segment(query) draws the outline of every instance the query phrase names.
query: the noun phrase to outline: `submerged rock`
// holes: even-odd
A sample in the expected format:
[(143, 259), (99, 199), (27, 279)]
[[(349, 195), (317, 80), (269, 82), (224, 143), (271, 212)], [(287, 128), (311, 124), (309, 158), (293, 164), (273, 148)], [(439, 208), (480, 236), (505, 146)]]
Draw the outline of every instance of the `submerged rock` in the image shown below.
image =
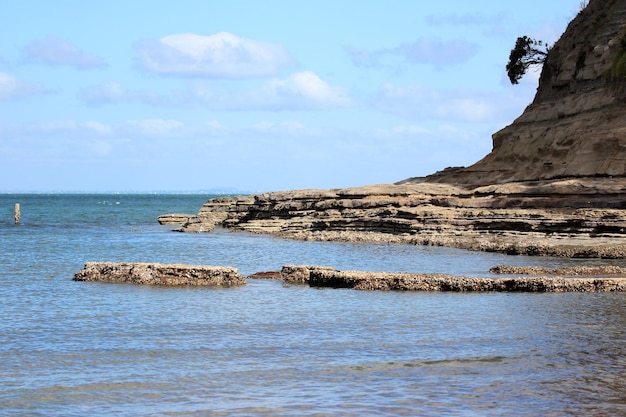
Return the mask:
[(287, 265), (283, 266), (280, 272), (280, 277), (285, 283), (292, 284), (309, 284), (311, 271), (321, 270), (334, 271), (336, 270), (332, 267), (322, 266), (300, 265)]
[(207, 286), (228, 287), (244, 285), (247, 283), (246, 279), (238, 273), (238, 269), (230, 267), (175, 264), (143, 263), (87, 262), (82, 270), (75, 274), (73, 278), (74, 281), (87, 281), (118, 282), (140, 284), (178, 286)]
[(158, 219), (159, 224), (164, 225), (182, 225), (197, 217), (196, 215), (192, 214), (174, 213), (169, 214), (164, 214), (159, 216)]
[(626, 275), (626, 268), (613, 265), (593, 266), (581, 266), (567, 267), (555, 269), (551, 269), (537, 266), (513, 266), (501, 265), (490, 268), (490, 273), (497, 274), (526, 275), (554, 275), (577, 276), (607, 276)]
[(352, 271), (312, 270), (310, 274), (310, 287), (352, 288), (360, 290), (429, 291), (482, 292), (488, 291), (503, 292), (620, 292), (626, 291), (626, 278), (574, 278), (552, 277), (530, 277), (496, 278), (455, 276), (443, 274), (391, 273)]

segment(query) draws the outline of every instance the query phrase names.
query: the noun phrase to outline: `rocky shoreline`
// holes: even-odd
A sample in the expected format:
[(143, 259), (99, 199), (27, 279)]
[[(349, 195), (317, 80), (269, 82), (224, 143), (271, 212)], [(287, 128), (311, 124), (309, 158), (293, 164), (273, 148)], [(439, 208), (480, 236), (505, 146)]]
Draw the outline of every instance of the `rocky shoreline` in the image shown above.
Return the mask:
[[(456, 292), (626, 292), (626, 270), (615, 267), (588, 267), (553, 270), (501, 266), (492, 268), (495, 273), (533, 274), (537, 273), (554, 274), (585, 274), (587, 277), (541, 276), (524, 277), (520, 276), (501, 278), (456, 276), (445, 274), (434, 274), (391, 272), (340, 271), (331, 267), (304, 265), (286, 265), (279, 271), (260, 272), (246, 277), (241, 276), (235, 268), (229, 267), (172, 264), (97, 262), (87, 262), (83, 269), (75, 274), (73, 280), (79, 281), (129, 283), (136, 284), (170, 286), (202, 286), (229, 287), (245, 285), (248, 279), (277, 279), (291, 285), (307, 285), (311, 287), (349, 288), (358, 290)], [(613, 276), (607, 278), (607, 273)]]
[(316, 287), (349, 288), (360, 290), (407, 291), (431, 291), (441, 292), (445, 291), (462, 292), (606, 292), (621, 292), (626, 291), (626, 278), (574, 278), (552, 277), (526, 277), (496, 278), (453, 276), (444, 274), (377, 273), (354, 271), (339, 271), (313, 270), (310, 274), (309, 286)]
[[(500, 266), (491, 268), (490, 272), (497, 274), (513, 274), (518, 275), (504, 278), (455, 276), (447, 274), (429, 273), (379, 272), (353, 271), (338, 271), (331, 267), (299, 265), (287, 265), (274, 277), (290, 284), (304, 284), (313, 287), (348, 288), (360, 290), (402, 291), (461, 292), (626, 292), (626, 269), (617, 267), (578, 267), (553, 270), (533, 267)], [(523, 277), (519, 275), (543, 273), (544, 276)]]
[(521, 255), (616, 259), (626, 259), (626, 178), (572, 178), (546, 181), (520, 182), (477, 187), (454, 184), (434, 184), (413, 179), (411, 183), (374, 185), (332, 190), (300, 190), (211, 199), (204, 204), (196, 215), (160, 216), (159, 223), (178, 225), (175, 230), (183, 232), (209, 232), (218, 226), (234, 231), (269, 234), (298, 240), (392, 243), (454, 247), (469, 250)]

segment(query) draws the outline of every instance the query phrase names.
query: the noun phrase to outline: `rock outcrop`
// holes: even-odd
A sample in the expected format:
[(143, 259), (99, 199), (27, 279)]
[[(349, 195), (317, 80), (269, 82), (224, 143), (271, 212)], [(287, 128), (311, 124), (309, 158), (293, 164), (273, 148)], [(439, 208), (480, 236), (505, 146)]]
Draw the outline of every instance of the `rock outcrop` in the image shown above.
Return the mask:
[(299, 265), (287, 265), (282, 267), (279, 276), (285, 283), (290, 284), (309, 284), (311, 271), (323, 270), (328, 271), (335, 271), (335, 269), (331, 267), (325, 266)]
[[(509, 277), (505, 278), (456, 276), (446, 274), (428, 273), (377, 272), (355, 271), (338, 271), (331, 267), (302, 265), (284, 265), (279, 275), (287, 284), (304, 284), (313, 287), (348, 288), (360, 290), (403, 291), (426, 291), (483, 292), (487, 291), (500, 292), (625, 292), (626, 286), (625, 269), (615, 267), (581, 267), (556, 270), (521, 268), (514, 272), (515, 266), (501, 266), (492, 268), (492, 272), (520, 275), (541, 272), (547, 275), (565, 275), (570, 277), (558, 276)], [(585, 278), (572, 278), (573, 275), (585, 275)]]
[(626, 268), (613, 265), (595, 266), (581, 266), (552, 269), (536, 266), (519, 266), (501, 265), (490, 268), (489, 272), (493, 274), (527, 275), (553, 275), (576, 276), (607, 276), (626, 275)]
[(228, 287), (244, 285), (248, 282), (238, 272), (236, 268), (228, 267), (173, 264), (143, 263), (91, 262), (87, 262), (82, 270), (74, 275), (73, 281), (93, 281), (174, 286), (207, 286)]
[(584, 278), (538, 277), (490, 278), (454, 276), (443, 274), (385, 273), (354, 271), (311, 270), (309, 285), (315, 287), (348, 288), (363, 290), (403, 291), (443, 291), (466, 292), (484, 291), (503, 292), (626, 292), (626, 278)]
[(387, 242), (458, 247), (467, 249), (515, 254), (578, 257), (622, 258), (626, 256), (626, 185), (622, 179), (578, 179), (528, 183), (513, 183), (472, 188), (460, 185), (423, 183), (402, 185), (381, 185), (332, 190), (304, 190), (268, 193), (230, 199), (207, 200), (198, 214), (198, 222), (183, 226), (181, 230), (196, 231), (200, 223), (206, 231), (214, 227), (216, 217), (223, 219), (218, 225), (232, 230), (256, 233), (268, 233), (294, 239)]
[(197, 218), (197, 216), (193, 214), (174, 213), (170, 214), (166, 214), (159, 216), (157, 220), (158, 220), (159, 224), (164, 225), (182, 225), (191, 222)]
[(429, 177), (427, 181), (461, 183), (479, 185), (518, 181), (530, 181), (569, 177), (624, 177), (626, 173), (626, 68), (624, 62), (626, 51), (626, 0), (592, 0), (569, 24), (566, 31), (551, 49), (543, 66), (538, 89), (534, 101), (515, 122), (493, 135), (493, 150), (485, 158), (468, 168), (447, 170)]
[(550, 52), (544, 65), (537, 94), (533, 102), (514, 123), (493, 135), (493, 151), (482, 160), (467, 168), (450, 168), (425, 178), (414, 178), (391, 184), (327, 190), (298, 190), (210, 200), (178, 230), (183, 231), (209, 231), (216, 226), (254, 233), (269, 233), (296, 239), (391, 242), (451, 246), (468, 249), (516, 254), (579, 257), (626, 258), (626, 60), (626, 0), (592, 0), (569, 25), (566, 31)]

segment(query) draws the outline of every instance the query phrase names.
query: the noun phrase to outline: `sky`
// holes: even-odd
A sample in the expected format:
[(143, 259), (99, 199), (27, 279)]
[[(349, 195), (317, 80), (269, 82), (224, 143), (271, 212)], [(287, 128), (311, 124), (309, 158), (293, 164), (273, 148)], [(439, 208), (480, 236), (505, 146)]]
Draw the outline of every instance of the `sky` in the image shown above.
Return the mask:
[(346, 0), (250, 1), (169, 0), (53, 1), (4, 1), (0, 28), (0, 192), (189, 192), (193, 191), (258, 192), (315, 188), (324, 189), (393, 183), (411, 177), (427, 175), (451, 166), (470, 166), (492, 150), (491, 135), (514, 121), (535, 96), (539, 70), (530, 71), (516, 86), (510, 85), (504, 67), (517, 37), (527, 35), (553, 44), (581, 8), (581, 0), (528, 0), (523, 3), (499, 0), (381, 1)]

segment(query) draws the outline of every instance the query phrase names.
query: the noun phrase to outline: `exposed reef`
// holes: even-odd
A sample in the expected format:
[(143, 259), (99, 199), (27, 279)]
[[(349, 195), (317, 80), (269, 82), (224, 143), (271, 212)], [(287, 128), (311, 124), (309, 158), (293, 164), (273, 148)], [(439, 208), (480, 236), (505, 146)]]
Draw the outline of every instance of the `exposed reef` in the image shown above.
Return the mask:
[[(444, 274), (404, 273), (352, 271), (338, 271), (330, 267), (292, 266), (283, 267), (281, 274), (287, 283), (307, 283), (312, 287), (348, 288), (360, 290), (407, 291), (425, 291), (484, 292), (488, 291), (497, 292), (621, 292), (626, 291), (626, 277), (568, 277), (556, 276), (514, 277), (501, 278), (456, 276)], [(588, 271), (600, 274), (599, 269)]]
[[(502, 266), (491, 268), (498, 273), (513, 273), (520, 274), (540, 272), (552, 273), (567, 272), (588, 273), (586, 277), (539, 276), (527, 277), (508, 277), (504, 278), (455, 276), (446, 274), (389, 272), (339, 271), (329, 266), (297, 265), (286, 265), (279, 271), (270, 271), (251, 274), (248, 279), (278, 279), (289, 285), (307, 285), (311, 287), (348, 288), (360, 290), (403, 291), (428, 291), (483, 292), (487, 291), (510, 292), (626, 292), (626, 278), (623, 277), (625, 270), (599, 267), (588, 269), (543, 271)], [(239, 274), (236, 268), (194, 265), (142, 263), (88, 262), (81, 271), (75, 274), (73, 280), (79, 281), (111, 282), (169, 286), (202, 286), (229, 287), (247, 284), (247, 279)], [(611, 277), (603, 276), (607, 272), (611, 273)]]
[(82, 270), (75, 274), (73, 278), (74, 281), (94, 281), (173, 286), (205, 286), (228, 287), (243, 285), (247, 283), (246, 278), (239, 274), (236, 268), (228, 267), (174, 264), (109, 262), (87, 262)]

